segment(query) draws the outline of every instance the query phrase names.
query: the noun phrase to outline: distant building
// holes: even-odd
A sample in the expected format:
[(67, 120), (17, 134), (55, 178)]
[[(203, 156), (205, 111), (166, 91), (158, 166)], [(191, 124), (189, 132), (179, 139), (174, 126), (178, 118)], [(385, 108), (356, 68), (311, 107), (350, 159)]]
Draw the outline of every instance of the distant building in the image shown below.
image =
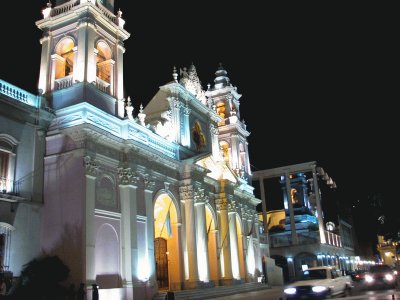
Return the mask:
[(221, 66), (216, 70), (214, 84), (203, 90), (194, 66), (172, 72), (171, 81), (162, 86), (147, 105), (134, 115), (131, 99), (123, 94), (124, 42), (130, 35), (125, 29), (121, 13), (114, 15), (113, 0), (101, 1), (84, 0), (59, 1), (54, 6), (49, 2), (42, 19), (35, 23), (43, 32), (38, 95), (33, 95), (12, 84), (0, 80), (0, 265), (18, 277), (23, 265), (42, 254), (58, 255), (71, 270), (69, 281), (77, 286), (83, 281), (89, 289), (96, 282), (101, 290), (108, 289), (123, 299), (151, 299), (160, 289), (177, 290), (257, 281), (262, 270), (262, 258), (268, 251), (264, 236), (260, 232), (256, 206), (261, 202), (253, 193), (247, 138), (250, 134), (241, 118), (239, 107), (241, 95), (231, 83), (225, 69)]
[(384, 236), (378, 236), (378, 239), (377, 250), (379, 253), (381, 260), (382, 263), (394, 267), (399, 267), (400, 265), (399, 261), (400, 257), (400, 246), (398, 241), (397, 240), (393, 240), (391, 239), (385, 240)]
[[(304, 267), (309, 267), (325, 265), (331, 265), (343, 270), (351, 270), (355, 268), (356, 262), (354, 249), (352, 225), (339, 218), (337, 224), (328, 221), (325, 225), (322, 205), (322, 198), (318, 181), (325, 180), (331, 187), (337, 187), (332, 179), (326, 176), (322, 168), (317, 167), (316, 162), (309, 162), (300, 164), (253, 172), (253, 183), (260, 185), (261, 198), (263, 202), (262, 213), (260, 213), (260, 220), (266, 220), (263, 227), (264, 231), (268, 231), (270, 255), (283, 270), (286, 282), (296, 279)], [(274, 177), (281, 182), (284, 208), (281, 210), (267, 211), (266, 205), (268, 201), (264, 180)]]

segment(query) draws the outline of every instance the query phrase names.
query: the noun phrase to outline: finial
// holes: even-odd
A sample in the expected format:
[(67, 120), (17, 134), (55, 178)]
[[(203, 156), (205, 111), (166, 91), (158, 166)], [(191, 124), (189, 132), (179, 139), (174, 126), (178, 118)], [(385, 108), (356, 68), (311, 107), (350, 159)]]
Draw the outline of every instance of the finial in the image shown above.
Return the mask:
[(207, 90), (211, 89), (210, 88), (210, 83), (208, 83), (207, 86)]
[(120, 9), (120, 7), (117, 13), (119, 18), (123, 17), (122, 16), (122, 11)]
[(177, 82), (177, 79), (178, 75), (176, 67), (174, 65), (173, 70), (173, 71), (172, 75), (175, 82)]
[(147, 114), (143, 113), (143, 106), (141, 103), (140, 106), (138, 117), (139, 119), (139, 124), (143, 126), (146, 126), (145, 121), (146, 115)]
[(128, 96), (127, 100), (127, 104), (125, 108), (127, 115), (128, 119), (133, 120), (134, 120), (133, 116), (133, 112), (134, 108), (132, 106), (130, 96)]
[(52, 4), (50, 0), (49, 0), (47, 4), (47, 7), (50, 8), (51, 8)]

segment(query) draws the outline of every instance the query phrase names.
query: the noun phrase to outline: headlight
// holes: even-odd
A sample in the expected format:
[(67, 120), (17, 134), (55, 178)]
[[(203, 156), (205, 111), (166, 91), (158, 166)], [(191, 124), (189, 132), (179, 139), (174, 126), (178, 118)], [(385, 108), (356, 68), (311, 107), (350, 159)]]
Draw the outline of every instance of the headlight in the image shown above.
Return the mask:
[(385, 279), (389, 281), (392, 281), (394, 278), (392, 274), (385, 274)]
[(328, 289), (324, 286), (314, 286), (313, 288), (312, 286), (312, 291), (316, 293), (320, 293), (325, 291)]
[(365, 281), (369, 283), (373, 282), (374, 280), (372, 276), (370, 275), (365, 275)]
[(296, 288), (286, 288), (285, 290), (284, 288), (284, 293), (287, 294), (291, 295), (296, 294)]

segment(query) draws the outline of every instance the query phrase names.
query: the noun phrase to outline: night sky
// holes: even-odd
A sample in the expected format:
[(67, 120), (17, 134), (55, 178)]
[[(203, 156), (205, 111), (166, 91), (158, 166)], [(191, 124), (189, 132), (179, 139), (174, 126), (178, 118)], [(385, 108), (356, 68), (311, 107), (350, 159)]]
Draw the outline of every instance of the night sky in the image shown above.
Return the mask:
[[(116, 3), (116, 10), (120, 8), (126, 21), (125, 29), (132, 35), (125, 43), (124, 68), (125, 95), (131, 97), (137, 114), (140, 103), (146, 104), (162, 85), (172, 80), (172, 67), (182, 68), (194, 63), (204, 88), (214, 80), (214, 73), (221, 62), (233, 84), (241, 95), (241, 116), (251, 134), (248, 140), (253, 171), (316, 160), (339, 186), (336, 191), (327, 191), (324, 205), (339, 208), (356, 206), (365, 208), (380, 203), (374, 210), (375, 214), (385, 213), (387, 224), (398, 222), (386, 230), (399, 229), (399, 218), (392, 206), (399, 200), (397, 190), (398, 140), (398, 111), (395, 107), (399, 98), (398, 22), (394, 7), (379, 4), (313, 3), (290, 2), (245, 4), (240, 0), (240, 7), (232, 1), (194, 2), (174, 1), (162, 2), (146, 1), (142, 3), (121, 0)], [(2, 35), (0, 78), (29, 91), (36, 93), (39, 74), (41, 33), (33, 22), (42, 18), (41, 12), (47, 1), (2, 1), (1, 23)], [(359, 226), (377, 226), (376, 216), (372, 215)]]

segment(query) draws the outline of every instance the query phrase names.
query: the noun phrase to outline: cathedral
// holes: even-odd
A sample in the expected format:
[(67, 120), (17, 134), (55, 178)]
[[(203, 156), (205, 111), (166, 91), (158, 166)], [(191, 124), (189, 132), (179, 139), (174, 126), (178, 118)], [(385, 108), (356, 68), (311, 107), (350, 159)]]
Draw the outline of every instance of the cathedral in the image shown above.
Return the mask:
[(38, 87), (38, 95), (34, 95), (13, 84), (0, 80), (0, 266), (18, 277), (24, 264), (41, 255), (58, 255), (70, 270), (68, 282), (78, 286), (82, 282), (89, 288), (94, 282), (113, 299), (151, 299), (160, 290), (175, 291), (237, 284), (256, 281), (262, 269), (262, 257), (268, 255), (268, 247), (256, 209), (261, 200), (254, 197), (247, 139), (249, 135), (239, 109), (241, 96), (222, 65), (216, 66), (214, 83), (203, 90), (194, 65), (158, 72), (172, 72), (170, 81), (161, 86), (147, 105), (134, 114), (131, 99), (123, 94), (124, 42), (131, 34), (125, 30), (121, 10), (114, 14), (114, 0), (57, 0), (54, 5), (49, 2), (42, 12), (43, 18), (35, 23), (42, 32)]

